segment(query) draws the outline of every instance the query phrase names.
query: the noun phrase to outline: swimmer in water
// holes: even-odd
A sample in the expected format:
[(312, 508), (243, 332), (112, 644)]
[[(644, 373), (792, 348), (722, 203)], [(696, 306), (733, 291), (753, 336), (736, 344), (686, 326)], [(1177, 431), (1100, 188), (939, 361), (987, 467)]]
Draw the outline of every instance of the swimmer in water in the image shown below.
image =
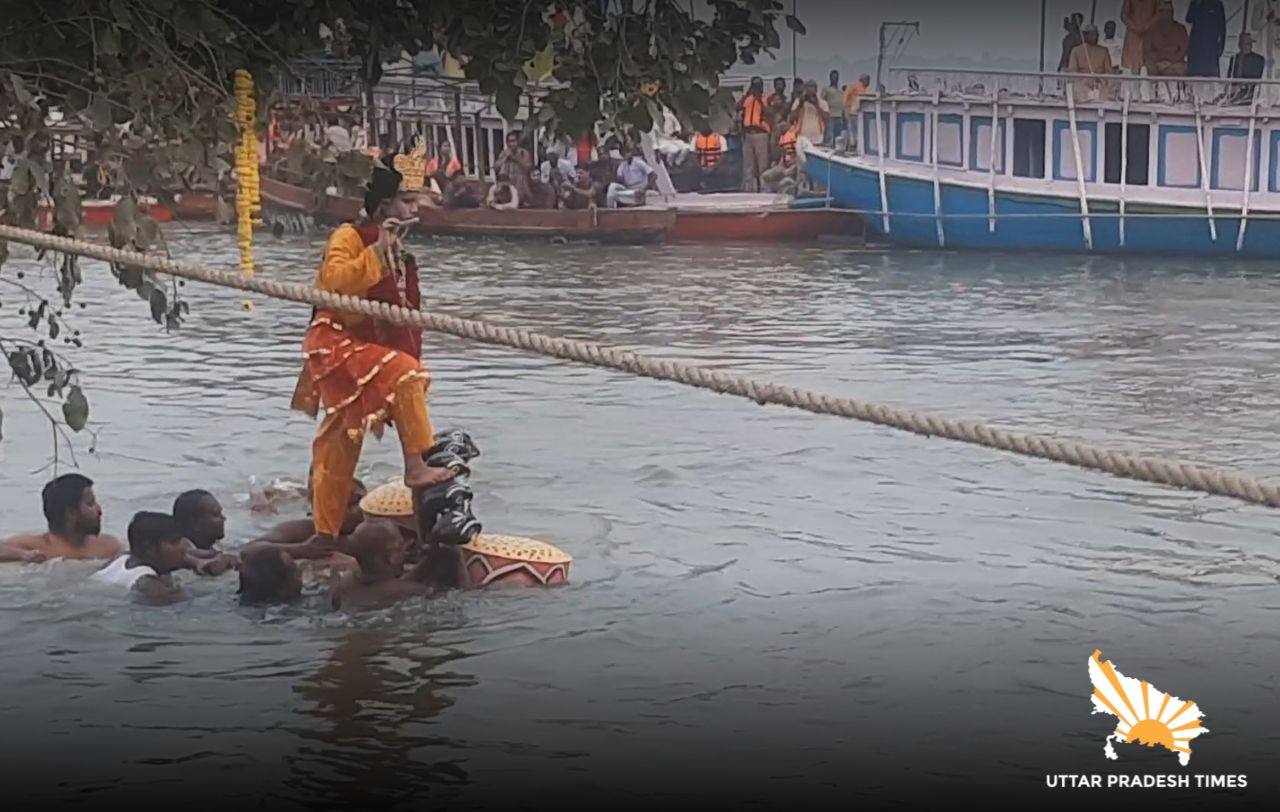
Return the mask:
[(294, 602), (301, 597), (303, 581), (300, 568), (290, 555), (280, 546), (268, 544), (251, 545), (244, 551), (239, 572), (239, 598), (242, 605), (259, 606)]
[(358, 571), (345, 574), (336, 580), (330, 595), (333, 609), (341, 611), (385, 608), (407, 598), (431, 596), (441, 591), (441, 584), (427, 581), (433, 574), (433, 557), (429, 556), (411, 572), (405, 573), (405, 556), (401, 533), (395, 524), (387, 520), (377, 519), (362, 523), (351, 537), (348, 547), (358, 563)]
[(189, 546), (172, 517), (166, 514), (145, 511), (135, 514), (128, 527), (129, 552), (118, 557), (92, 576), (93, 581), (127, 589), (146, 602), (160, 605), (173, 603), (186, 598), (180, 586), (172, 580), (171, 573), (188, 567)]
[[(313, 538), (316, 534), (314, 521), (310, 518), (281, 522), (257, 540), (283, 544), (301, 544)], [(365, 518), (359, 504), (367, 493), (366, 486), (358, 479), (354, 479), (347, 511), (339, 532), (340, 537), (348, 537)], [(310, 502), (311, 493), (308, 489), (308, 501)]]
[(47, 522), (48, 532), (23, 534), (0, 542), (0, 561), (35, 562), (60, 558), (70, 560), (109, 560), (125, 552), (125, 545), (116, 537), (101, 533), (102, 507), (97, 503), (93, 488), (93, 481), (79, 474), (60, 475), (46, 485), (42, 493), (43, 511)]
[(189, 551), (189, 563), (192, 570), (201, 575), (218, 576), (236, 567), (239, 561), (236, 556), (222, 552), (216, 545), (225, 538), (225, 517), (222, 507), (216, 498), (208, 491), (196, 489), (184, 492), (175, 499), (172, 515), (181, 533), (192, 545)]

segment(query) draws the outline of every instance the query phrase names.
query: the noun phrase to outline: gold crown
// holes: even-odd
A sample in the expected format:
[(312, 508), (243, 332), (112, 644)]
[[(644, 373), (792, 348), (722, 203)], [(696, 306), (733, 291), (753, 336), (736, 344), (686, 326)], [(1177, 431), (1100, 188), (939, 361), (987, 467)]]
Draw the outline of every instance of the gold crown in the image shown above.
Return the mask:
[(525, 537), (491, 534), (482, 534), (463, 546), (464, 549), (474, 553), (518, 561), (535, 562), (549, 564), (569, 564), (573, 558), (564, 551), (548, 543)]
[(411, 153), (397, 155), (393, 161), (393, 169), (402, 175), (403, 182), (403, 188), (407, 191), (417, 192), (423, 190), (426, 165), (426, 147), (420, 140)]
[(404, 483), (402, 477), (372, 489), (360, 502), (359, 507), (367, 515), (394, 519), (414, 516), (412, 492)]

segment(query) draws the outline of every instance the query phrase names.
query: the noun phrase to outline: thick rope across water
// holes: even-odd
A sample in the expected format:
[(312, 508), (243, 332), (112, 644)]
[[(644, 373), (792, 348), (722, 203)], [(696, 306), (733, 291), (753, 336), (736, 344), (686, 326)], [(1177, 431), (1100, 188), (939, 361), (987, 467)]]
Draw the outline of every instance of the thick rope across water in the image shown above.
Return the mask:
[(1280, 506), (1280, 487), (1241, 475), (1204, 466), (1137, 455), (1044, 436), (1008, 432), (973, 421), (951, 419), (750, 378), (674, 361), (647, 357), (593, 343), (552, 337), (524, 330), (436, 313), (428, 313), (320, 290), (310, 286), (250, 276), (35, 231), (0, 225), (0, 239), (122, 264), (276, 298), (381, 319), (400, 326), (416, 327), (498, 346), (502, 346), (750, 399), (757, 403), (782, 405), (815, 413), (845, 417), (932, 437), (940, 437), (1109, 473), (1116, 476), (1204, 492), (1275, 507)]

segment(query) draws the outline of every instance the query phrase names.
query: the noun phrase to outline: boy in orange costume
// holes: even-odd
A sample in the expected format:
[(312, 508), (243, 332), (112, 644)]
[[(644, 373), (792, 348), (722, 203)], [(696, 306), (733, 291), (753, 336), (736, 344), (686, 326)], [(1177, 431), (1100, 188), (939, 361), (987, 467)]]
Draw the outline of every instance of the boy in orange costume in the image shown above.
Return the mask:
[[(316, 308), (303, 343), (304, 362), (292, 406), (314, 417), (323, 405), (324, 417), (313, 444), (313, 517), (317, 536), (335, 538), (342, 527), (365, 434), (371, 432), (380, 439), (385, 424), (393, 423), (399, 435), (405, 466), (405, 483), (416, 491), (450, 479), (455, 474), (446, 468), (427, 467), (422, 455), (435, 444), (426, 399), (430, 379), (420, 360), (421, 332), (364, 317)], [(321, 290), (418, 309), (420, 296), (416, 262), (403, 251), (392, 220), (403, 221), (413, 216), (408, 204), (399, 197), (401, 177), (395, 170), (376, 167), (365, 195), (364, 218), (335, 229), (328, 242), (315, 285)]]

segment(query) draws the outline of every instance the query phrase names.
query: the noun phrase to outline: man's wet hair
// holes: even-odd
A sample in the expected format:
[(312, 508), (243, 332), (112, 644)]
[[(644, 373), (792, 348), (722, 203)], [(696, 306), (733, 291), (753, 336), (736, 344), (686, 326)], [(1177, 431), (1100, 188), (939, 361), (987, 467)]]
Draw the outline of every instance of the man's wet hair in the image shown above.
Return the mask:
[(199, 520), (206, 499), (216, 499), (209, 491), (198, 489), (193, 489), (180, 494), (175, 500), (172, 510), (172, 517), (180, 527), (185, 528)]
[(56, 532), (64, 529), (68, 511), (77, 510), (83, 498), (84, 491), (93, 486), (93, 480), (80, 474), (70, 473), (55, 478), (45, 486), (42, 492), (43, 513), (45, 517), (50, 531)]
[(168, 514), (148, 511), (142, 511), (135, 514), (128, 525), (127, 534), (130, 552), (134, 554), (144, 553), (153, 550), (163, 543), (175, 542), (182, 538), (182, 534), (174, 517)]
[(289, 578), (290, 568), (282, 550), (274, 548), (251, 551), (243, 557), (239, 571), (239, 581), (238, 594), (242, 603), (249, 604), (259, 604), (268, 603), (278, 599), (280, 591)]

